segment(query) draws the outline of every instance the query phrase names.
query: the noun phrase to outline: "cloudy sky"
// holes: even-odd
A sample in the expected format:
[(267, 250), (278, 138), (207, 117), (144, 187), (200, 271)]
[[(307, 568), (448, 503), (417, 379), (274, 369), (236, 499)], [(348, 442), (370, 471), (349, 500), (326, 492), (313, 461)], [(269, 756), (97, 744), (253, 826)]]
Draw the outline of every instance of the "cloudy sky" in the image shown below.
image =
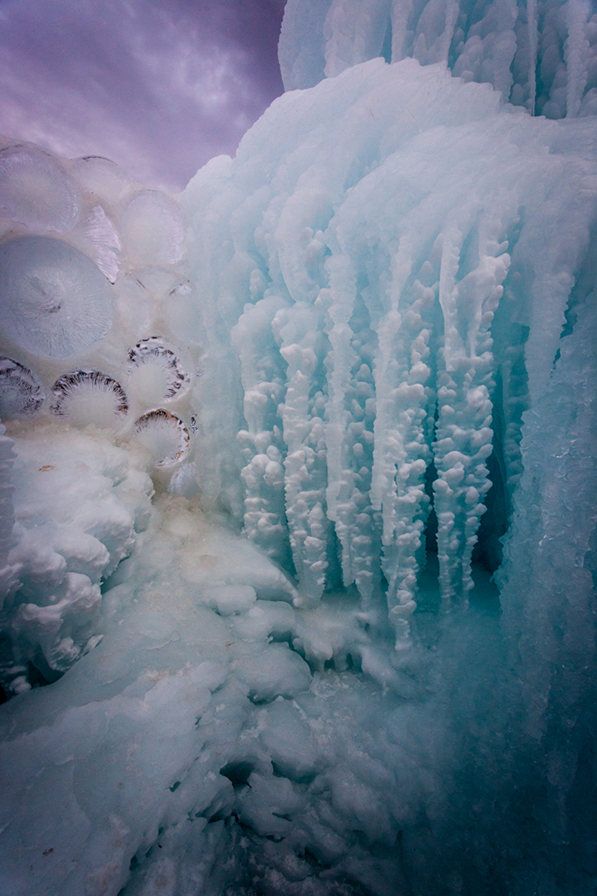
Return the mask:
[(0, 134), (31, 141), (69, 157), (98, 154), (112, 159), (143, 183), (178, 192), (205, 161), (220, 153), (233, 154), (241, 136), (282, 90), (276, 51), (285, 0), (0, 0)]

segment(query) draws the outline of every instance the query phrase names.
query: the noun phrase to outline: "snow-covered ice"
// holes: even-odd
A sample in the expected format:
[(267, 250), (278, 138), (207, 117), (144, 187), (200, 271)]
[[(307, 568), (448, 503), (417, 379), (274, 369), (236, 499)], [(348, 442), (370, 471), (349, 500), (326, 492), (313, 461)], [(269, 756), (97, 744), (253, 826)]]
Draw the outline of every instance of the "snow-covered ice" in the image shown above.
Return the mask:
[(106, 159), (59, 159), (36, 147), (3, 140), (0, 155), (0, 594), (1, 763), (0, 896), (449, 896), (591, 896), (597, 887), (596, 646), (597, 118), (597, 16), (584, 0), (516, 3), (288, 0), (279, 55), (287, 90), (245, 136), (234, 159), (219, 157), (201, 169), (178, 200), (138, 184)]

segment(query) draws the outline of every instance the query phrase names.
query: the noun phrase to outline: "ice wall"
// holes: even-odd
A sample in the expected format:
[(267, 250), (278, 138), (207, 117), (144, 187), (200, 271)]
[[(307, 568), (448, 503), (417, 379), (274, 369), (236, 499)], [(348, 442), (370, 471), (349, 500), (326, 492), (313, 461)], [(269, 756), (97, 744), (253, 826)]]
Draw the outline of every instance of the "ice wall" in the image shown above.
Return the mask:
[(442, 63), (463, 80), (490, 83), (507, 101), (552, 119), (596, 114), (597, 108), (597, 13), (589, 0), (558, 0), (554, 2), (498, 0), (477, 4), (463, 0), (290, 0), (286, 5), (278, 54), (286, 90), (315, 86), (323, 77), (334, 77), (349, 67), (376, 57), (392, 62), (411, 57), (423, 64)]
[[(397, 896), (468, 893), (478, 896), (589, 896), (597, 883), (595, 511), (597, 128), (591, 105), (591, 9), (571, 1), (562, 5), (460, 7), (289, 3), (281, 47), (282, 64), (300, 37), (301, 78), (325, 55), (332, 76), (280, 97), (245, 137), (235, 159), (214, 158), (176, 199), (142, 187), (105, 159), (62, 160), (31, 145), (4, 141), (0, 150), (0, 434), (0, 674), (7, 701), (0, 709), (0, 859), (2, 896)], [(528, 106), (530, 46), (537, 55), (536, 107), (548, 95), (556, 122), (504, 103), (507, 56), (512, 100)], [(405, 58), (388, 66), (389, 52), (402, 33)], [(454, 77), (459, 59), (471, 74)]]
[[(329, 583), (356, 584), (365, 609), (387, 600), (399, 647), (406, 645), (431, 508), (436, 519), (442, 600), (447, 609), (462, 602), (471, 586), (471, 559), (484, 513), (490, 508), (478, 549), (494, 567), (521, 469), (521, 417), (545, 391), (555, 361), (576, 276), (590, 249), (590, 229), (595, 211), (592, 121), (554, 125), (505, 106), (488, 86), (462, 83), (437, 65), (424, 67), (409, 59), (391, 67), (374, 59), (308, 91), (285, 95), (246, 136), (234, 161), (215, 161), (197, 176), (182, 198), (196, 232), (193, 253), (196, 280), (215, 298), (205, 325), (203, 377), (198, 388), (209, 447), (201, 459), (202, 479), (213, 496), (231, 491), (229, 468), (240, 468), (227, 505), (238, 507), (238, 482), (244, 482), (244, 526), (249, 538), (282, 561), (290, 550), (305, 605), (314, 605)], [(217, 391), (227, 397), (215, 407), (207, 397)], [(493, 483), (491, 503), (483, 503)]]

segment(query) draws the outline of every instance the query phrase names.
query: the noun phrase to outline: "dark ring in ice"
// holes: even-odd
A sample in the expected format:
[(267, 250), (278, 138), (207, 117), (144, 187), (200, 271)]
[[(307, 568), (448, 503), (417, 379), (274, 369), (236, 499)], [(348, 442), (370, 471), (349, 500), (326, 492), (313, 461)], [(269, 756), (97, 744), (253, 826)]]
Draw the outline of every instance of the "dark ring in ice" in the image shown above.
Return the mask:
[(64, 416), (67, 412), (68, 403), (78, 391), (86, 389), (95, 392), (112, 393), (114, 398), (114, 411), (116, 415), (126, 415), (128, 411), (128, 402), (126, 394), (120, 384), (113, 378), (99, 371), (89, 370), (78, 370), (61, 376), (53, 385), (52, 392), (55, 400), (50, 409), (55, 415)]
[[(173, 465), (183, 459), (188, 454), (190, 446), (190, 435), (182, 420), (167, 410), (159, 407), (144, 414), (135, 422), (135, 429), (140, 442), (152, 452), (156, 458), (156, 466), (160, 467)], [(149, 437), (143, 439), (143, 434)]]
[(149, 363), (155, 363), (162, 367), (166, 375), (168, 383), (163, 399), (168, 400), (175, 398), (182, 388), (188, 385), (189, 378), (181, 366), (179, 361), (174, 352), (165, 346), (160, 337), (150, 337), (137, 343), (135, 347), (129, 350), (128, 355), (129, 362), (136, 367)]

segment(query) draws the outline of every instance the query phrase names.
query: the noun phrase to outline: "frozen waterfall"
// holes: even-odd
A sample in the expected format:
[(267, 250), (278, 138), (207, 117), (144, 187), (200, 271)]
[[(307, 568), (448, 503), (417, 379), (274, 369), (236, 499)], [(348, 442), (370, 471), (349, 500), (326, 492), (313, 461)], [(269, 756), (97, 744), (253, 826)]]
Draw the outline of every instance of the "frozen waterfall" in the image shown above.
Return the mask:
[(219, 156), (201, 169), (178, 199), (143, 187), (105, 158), (61, 159), (37, 147), (5, 139), (0, 145), (0, 680), (6, 701), (1, 707), (0, 896), (532, 896), (592, 896), (597, 891), (596, 640), (597, 404), (597, 15), (588, 3), (423, 0), (288, 0), (279, 55), (287, 89), (245, 136), (234, 159)]

